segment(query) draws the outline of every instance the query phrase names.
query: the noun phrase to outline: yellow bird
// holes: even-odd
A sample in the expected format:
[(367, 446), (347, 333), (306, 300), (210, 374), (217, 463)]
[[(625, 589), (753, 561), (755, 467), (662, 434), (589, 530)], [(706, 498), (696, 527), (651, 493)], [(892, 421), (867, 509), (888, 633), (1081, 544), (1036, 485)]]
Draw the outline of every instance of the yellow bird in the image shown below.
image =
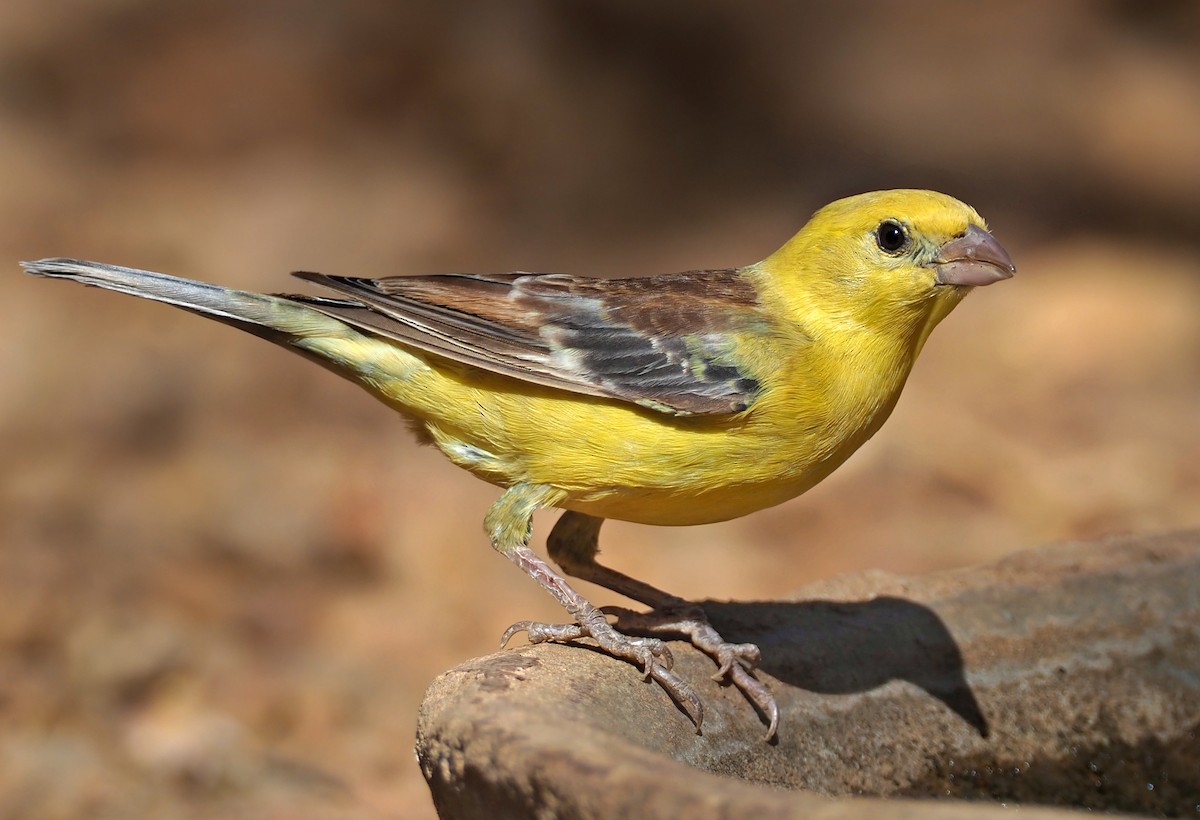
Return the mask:
[[(532, 642), (592, 639), (607, 653), (634, 663), (666, 689), (700, 729), (704, 707), (692, 687), (671, 670), (671, 653), (656, 635), (685, 635), (720, 666), (717, 674), (742, 690), (776, 732), (779, 711), (770, 690), (752, 674), (760, 653), (753, 644), (727, 644), (709, 624), (701, 608), (596, 563), (599, 527), (606, 517), (657, 525), (689, 525), (732, 519), (795, 497), (817, 484), (878, 430), (889, 414), (929, 333), (973, 288), (1009, 278), (1016, 269), (975, 210), (949, 196), (929, 191), (895, 189), (841, 199), (818, 211), (801, 231), (765, 260), (746, 267), (610, 280), (555, 274), (459, 274), (371, 279), (296, 273), (337, 292), (337, 298), (245, 292), (146, 271), (68, 259), (22, 263), (31, 274), (68, 279), (178, 306), (232, 325), (303, 354), (368, 389), (411, 421), (418, 435), (461, 467), (505, 490), (483, 519), (491, 544), (549, 592), (573, 619), (567, 624), (516, 623), (503, 638), (524, 629)], [(565, 510), (548, 537), (548, 554), (569, 575), (597, 583), (652, 607), (646, 615), (625, 614), (616, 626), (528, 546), (534, 510), (548, 506)]]

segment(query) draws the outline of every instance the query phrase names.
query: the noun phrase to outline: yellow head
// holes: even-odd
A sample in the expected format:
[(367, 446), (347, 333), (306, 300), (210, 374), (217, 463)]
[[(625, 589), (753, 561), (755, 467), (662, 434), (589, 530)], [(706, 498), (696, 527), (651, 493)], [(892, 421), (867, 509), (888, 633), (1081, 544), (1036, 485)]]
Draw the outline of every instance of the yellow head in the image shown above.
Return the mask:
[(974, 287), (1008, 278), (1015, 270), (1006, 252), (987, 231), (985, 222), (974, 209), (944, 194), (922, 190), (894, 190), (868, 193), (839, 200), (819, 210), (797, 235), (758, 266), (780, 287), (780, 294), (798, 316), (812, 322), (814, 310), (824, 314), (824, 319), (895, 332), (916, 331), (920, 341)]

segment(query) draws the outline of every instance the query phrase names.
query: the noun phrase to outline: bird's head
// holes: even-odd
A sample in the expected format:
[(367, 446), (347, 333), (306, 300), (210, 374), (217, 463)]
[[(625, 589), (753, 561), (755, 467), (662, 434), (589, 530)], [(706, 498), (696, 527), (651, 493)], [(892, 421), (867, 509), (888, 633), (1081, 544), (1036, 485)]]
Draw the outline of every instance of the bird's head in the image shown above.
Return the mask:
[(922, 339), (970, 290), (1011, 277), (1016, 269), (1005, 250), (986, 229), (986, 224), (974, 209), (945, 194), (921, 190), (894, 190), (868, 193), (839, 200), (819, 210), (799, 233), (761, 264), (801, 314), (815, 304), (834, 313), (830, 317), (878, 327), (905, 325), (922, 328)]

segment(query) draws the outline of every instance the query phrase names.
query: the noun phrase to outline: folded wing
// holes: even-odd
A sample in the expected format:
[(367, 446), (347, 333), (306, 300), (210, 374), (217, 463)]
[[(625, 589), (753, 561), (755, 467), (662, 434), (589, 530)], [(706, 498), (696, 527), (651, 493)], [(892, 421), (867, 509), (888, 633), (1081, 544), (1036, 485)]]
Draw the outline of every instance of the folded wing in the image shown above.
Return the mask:
[(755, 290), (736, 270), (695, 271), (648, 278), (603, 280), (558, 274), (461, 274), (370, 279), (297, 272), (296, 276), (328, 287), (350, 298), (342, 299), (287, 295), (348, 324), (454, 361), (531, 382), (574, 392), (623, 400), (673, 415), (716, 415), (740, 413), (753, 403), (761, 386), (736, 355), (736, 336), (761, 326), (766, 320), (757, 309)]

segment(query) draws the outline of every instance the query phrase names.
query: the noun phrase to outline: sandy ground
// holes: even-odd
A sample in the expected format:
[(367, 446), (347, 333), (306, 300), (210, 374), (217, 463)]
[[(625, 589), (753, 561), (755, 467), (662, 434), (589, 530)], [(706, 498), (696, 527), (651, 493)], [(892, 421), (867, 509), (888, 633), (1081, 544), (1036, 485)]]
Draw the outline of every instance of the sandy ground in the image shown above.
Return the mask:
[(771, 252), (826, 200), (863, 189), (917, 185), (944, 189), (977, 205), (1019, 264), (1018, 278), (975, 294), (936, 332), (890, 423), (840, 471), (804, 498), (738, 521), (695, 529), (607, 525), (603, 550), (610, 564), (690, 598), (771, 599), (815, 578), (869, 568), (911, 574), (980, 562), (1051, 540), (1200, 526), (1200, 12), (1190, 3), (918, 5), (901, 15), (894, 6), (852, 3), (816, 12), (764, 5), (755, 13), (712, 5), (609, 3), (423, 6), (184, 3), (132, 0), (50, 4), (20, 0), (0, 10), (0, 256), (10, 264), (0, 299), (0, 817), (430, 816), (433, 810), (412, 753), (415, 712), (425, 685), (444, 668), (491, 650), (516, 618), (559, 618), (549, 597), (488, 549), (479, 524), (496, 491), (413, 444), (403, 424), (355, 387), (256, 339), (164, 307), (19, 275), (16, 260), (65, 254), (157, 269), (251, 289), (289, 289), (289, 269), (373, 275), (461, 270), (560, 270), (615, 275), (744, 264)]

